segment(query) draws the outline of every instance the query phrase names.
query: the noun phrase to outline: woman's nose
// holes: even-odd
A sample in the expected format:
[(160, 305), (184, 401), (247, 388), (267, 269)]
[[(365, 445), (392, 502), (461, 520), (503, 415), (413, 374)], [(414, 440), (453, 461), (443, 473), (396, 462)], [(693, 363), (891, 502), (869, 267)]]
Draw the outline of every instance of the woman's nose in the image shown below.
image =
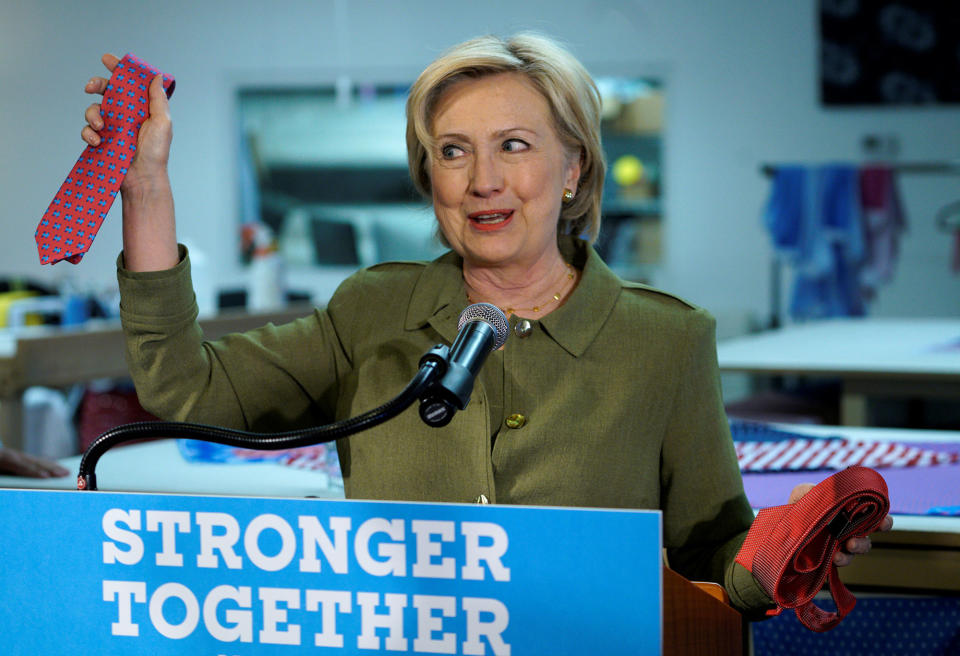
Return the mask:
[(504, 182), (500, 165), (497, 161), (495, 156), (491, 154), (487, 154), (481, 155), (479, 153), (474, 162), (471, 184), (471, 192), (482, 197), (486, 197), (502, 190)]

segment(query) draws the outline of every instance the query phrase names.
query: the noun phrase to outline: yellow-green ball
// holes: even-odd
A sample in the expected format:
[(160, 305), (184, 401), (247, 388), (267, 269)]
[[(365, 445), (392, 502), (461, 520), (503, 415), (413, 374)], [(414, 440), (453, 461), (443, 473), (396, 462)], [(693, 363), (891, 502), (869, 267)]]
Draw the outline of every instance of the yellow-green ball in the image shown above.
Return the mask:
[(617, 184), (624, 187), (633, 185), (637, 183), (643, 178), (644, 172), (644, 166), (640, 159), (633, 155), (627, 154), (616, 159), (612, 167), (611, 173), (614, 180)]

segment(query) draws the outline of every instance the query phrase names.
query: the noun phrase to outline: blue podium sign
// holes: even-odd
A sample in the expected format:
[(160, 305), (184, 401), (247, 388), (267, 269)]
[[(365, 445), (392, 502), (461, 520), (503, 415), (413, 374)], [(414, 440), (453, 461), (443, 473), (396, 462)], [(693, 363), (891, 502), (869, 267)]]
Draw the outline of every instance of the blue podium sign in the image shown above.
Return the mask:
[(10, 490), (0, 490), (0, 551), (3, 557), (0, 590), (0, 630), (3, 654), (194, 655), (224, 656), (345, 653), (476, 654), (659, 654), (662, 647), (660, 512), (380, 502)]

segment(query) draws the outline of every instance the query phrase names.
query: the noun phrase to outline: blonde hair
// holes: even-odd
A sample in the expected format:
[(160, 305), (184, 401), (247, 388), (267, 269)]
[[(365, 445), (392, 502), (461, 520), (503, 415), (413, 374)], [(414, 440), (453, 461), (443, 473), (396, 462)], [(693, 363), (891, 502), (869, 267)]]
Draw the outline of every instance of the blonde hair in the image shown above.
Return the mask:
[(550, 106), (557, 135), (567, 151), (580, 159), (581, 170), (576, 197), (562, 206), (557, 233), (586, 237), (592, 243), (599, 233), (605, 164), (600, 137), (600, 96), (596, 85), (582, 64), (570, 53), (550, 38), (532, 33), (522, 33), (505, 40), (494, 36), (479, 37), (454, 46), (429, 65), (414, 82), (407, 101), (407, 124), (406, 135), (409, 170), (416, 189), (429, 199), (432, 195), (428, 161), (433, 148), (432, 127), (433, 112), (444, 91), (457, 82), (500, 73), (522, 73), (540, 91)]

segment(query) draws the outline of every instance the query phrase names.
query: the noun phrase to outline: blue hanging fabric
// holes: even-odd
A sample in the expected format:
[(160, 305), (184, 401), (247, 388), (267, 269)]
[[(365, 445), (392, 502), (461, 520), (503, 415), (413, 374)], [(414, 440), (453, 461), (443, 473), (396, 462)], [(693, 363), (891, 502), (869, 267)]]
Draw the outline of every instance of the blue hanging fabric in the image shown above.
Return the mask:
[(770, 198), (765, 210), (764, 219), (778, 256), (793, 267), (794, 283), (789, 313), (796, 320), (851, 316), (862, 316), (866, 312), (859, 281), (859, 271), (864, 255), (864, 249), (857, 168), (851, 165), (829, 164), (818, 166), (782, 166), (777, 169)]

